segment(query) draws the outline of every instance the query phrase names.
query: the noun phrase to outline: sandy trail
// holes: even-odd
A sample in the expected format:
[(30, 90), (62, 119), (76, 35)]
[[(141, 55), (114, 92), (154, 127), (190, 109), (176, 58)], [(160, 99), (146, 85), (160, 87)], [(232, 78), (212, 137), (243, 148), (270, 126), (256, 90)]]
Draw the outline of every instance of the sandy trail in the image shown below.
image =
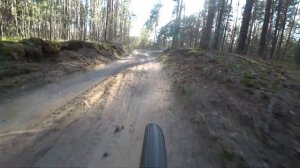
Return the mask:
[(81, 95), (84, 91), (88, 90), (100, 82), (108, 78), (129, 67), (142, 63), (149, 61), (150, 58), (144, 57), (140, 55), (136, 54), (132, 54), (132, 55), (122, 60), (113, 63), (108, 65), (102, 69), (98, 69), (90, 71), (77, 73), (69, 75), (58, 81), (54, 83), (49, 84), (45, 86), (16, 95), (14, 95), (2, 102), (0, 108), (0, 134), (17, 131), (26, 128), (30, 125), (33, 125), (37, 123), (43, 118), (59, 108), (69, 102), (77, 96)]
[[(3, 144), (0, 148), (0, 152), (6, 152), (7, 156), (0, 156), (0, 166), (26, 166), (49, 167), (138, 167), (143, 139), (144, 129), (147, 124), (153, 122), (158, 123), (162, 128), (165, 133), (169, 166), (172, 167), (215, 167), (214, 162), (210, 157), (208, 146), (204, 139), (199, 133), (196, 126), (191, 121), (193, 117), (188, 115), (183, 109), (183, 105), (177, 101), (171, 87), (171, 83), (163, 69), (161, 64), (154, 58), (159, 54), (154, 54), (150, 52), (143, 53), (135, 53), (133, 57), (135, 61), (133, 66), (126, 66), (127, 69), (118, 73), (115, 70), (114, 76), (94, 88), (93, 93), (89, 100), (83, 104), (86, 108), (79, 109), (74, 109), (70, 116), (72, 115), (77, 117), (67, 117), (58, 122), (47, 131), (23, 135), (9, 141), (11, 144)], [(92, 83), (98, 81), (102, 78), (99, 76)], [(59, 110), (63, 113), (64, 109)], [(69, 93), (65, 90), (65, 94)]]

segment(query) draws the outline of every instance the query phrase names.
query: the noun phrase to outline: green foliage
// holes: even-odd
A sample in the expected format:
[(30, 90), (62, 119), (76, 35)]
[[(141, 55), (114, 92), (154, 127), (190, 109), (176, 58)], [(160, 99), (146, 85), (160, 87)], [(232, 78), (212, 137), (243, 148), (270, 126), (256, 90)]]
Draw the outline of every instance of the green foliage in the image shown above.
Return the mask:
[(27, 47), (24, 45), (20, 43), (1, 43), (0, 48), (0, 59), (4, 61), (11, 60), (25, 60), (25, 54)]
[(34, 46), (41, 46), (43, 41), (43, 40), (39, 38), (35, 38), (31, 37), (33, 38), (25, 39), (21, 40), (20, 42), (27, 45)]
[(143, 29), (141, 33), (139, 42), (138, 47), (139, 48), (143, 49), (150, 48), (152, 45), (152, 40), (150, 38), (150, 31), (145, 29)]
[(45, 40), (47, 41), (43, 41), (42, 45), (43, 51), (46, 54), (56, 54), (60, 52), (62, 45), (62, 43), (57, 42), (53, 41)]
[(248, 87), (252, 88), (256, 86), (255, 81), (255, 77), (251, 75), (247, 74), (245, 74), (243, 78), (241, 80), (244, 85)]
[(99, 43), (98, 46), (99, 49), (102, 50), (110, 50), (111, 48), (111, 46), (107, 43)]
[[(24, 38), (35, 37), (39, 36), (39, 38), (52, 40), (57, 39), (69, 40), (72, 39), (97, 42), (104, 41), (104, 31), (111, 37), (110, 41), (114, 42), (117, 41), (121, 43), (128, 41), (132, 18), (128, 0), (118, 0), (112, 1), (111, 8), (114, 8), (114, 12), (107, 12), (107, 3), (105, 3), (101, 0), (48, 0), (19, 0), (15, 1), (7, 0), (0, 3), (1, 35), (3, 41), (12, 41), (16, 42)], [(107, 25), (103, 26), (106, 17), (107, 19), (108, 17), (109, 23), (113, 23), (114, 26)]]
[(160, 57), (159, 58), (161, 62), (166, 63), (169, 59), (169, 55), (164, 53), (165, 54), (160, 55)]
[(172, 21), (170, 22), (166, 25), (161, 28), (158, 34), (156, 43), (163, 48), (167, 48), (170, 47), (170, 38), (172, 38), (174, 33), (174, 28), (175, 24), (174, 23), (176, 22)]
[(133, 48), (138, 48), (140, 40), (140, 38), (138, 37), (130, 37), (129, 41), (128, 41), (125, 43), (124, 44), (128, 51), (135, 49)]
[(17, 42), (23, 39), (24, 38), (16, 36), (14, 37), (2, 37), (2, 42)]
[(156, 29), (156, 28), (158, 25), (159, 20), (160, 12), (162, 5), (159, 1), (158, 3), (154, 5), (153, 9), (151, 11), (149, 19), (147, 20), (145, 24), (145, 28), (151, 32), (155, 29)]
[(32, 38), (28, 39), (24, 39), (19, 42), (0, 42), (0, 60), (4, 62), (16, 61), (25, 62), (34, 62), (39, 61), (54, 60), (58, 56), (57, 54), (62, 50), (70, 50), (77, 51), (83, 48), (93, 49), (100, 54), (107, 55), (113, 55), (117, 54), (120, 56), (124, 54), (124, 47), (120, 44), (102, 43), (96, 44), (98, 43), (86, 42), (77, 40), (73, 40), (65, 42), (60, 42), (38, 39), (40, 38)]

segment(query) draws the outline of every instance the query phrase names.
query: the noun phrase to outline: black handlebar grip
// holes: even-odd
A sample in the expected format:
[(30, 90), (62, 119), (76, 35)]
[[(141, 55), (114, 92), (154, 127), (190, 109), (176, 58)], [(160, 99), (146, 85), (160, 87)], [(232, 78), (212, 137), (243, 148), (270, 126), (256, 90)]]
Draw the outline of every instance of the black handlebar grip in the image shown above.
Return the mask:
[(152, 123), (153, 124), (148, 124), (145, 129), (144, 139), (143, 144), (142, 154), (140, 162), (140, 168), (167, 168), (167, 154), (166, 149), (164, 136), (161, 128), (156, 124)]

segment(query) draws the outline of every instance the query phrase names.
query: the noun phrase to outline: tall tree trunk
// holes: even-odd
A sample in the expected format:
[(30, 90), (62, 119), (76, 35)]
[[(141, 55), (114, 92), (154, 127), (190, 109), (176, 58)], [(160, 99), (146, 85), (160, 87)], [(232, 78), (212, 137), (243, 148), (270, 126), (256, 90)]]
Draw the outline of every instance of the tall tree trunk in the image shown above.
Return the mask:
[[(3, 15), (1, 10), (0, 13), (0, 41), (2, 41), (3, 37), (3, 16), (1, 15)], [(4, 5), (3, 4), (2, 0), (0, 0), (0, 6)]]
[(88, 23), (89, 19), (88, 20), (89, 12), (88, 7), (89, 3), (88, 5), (88, 0), (85, 1), (85, 7), (84, 5), (85, 9), (84, 22), (84, 35), (83, 40), (86, 41), (87, 39), (87, 29), (88, 25), (87, 27)]
[(204, 49), (208, 49), (211, 37), (212, 27), (215, 16), (216, 8), (216, 0), (210, 0), (209, 3), (208, 12), (206, 22), (204, 27), (202, 31), (201, 39), (200, 43), (200, 47)]
[(217, 26), (216, 25), (215, 35), (213, 48), (217, 50), (219, 49), (220, 39), (221, 34), (222, 30), (220, 29), (222, 29), (223, 17), (225, 9), (225, 6), (227, 2), (224, 0), (220, 0), (223, 2), (220, 5), (220, 9), (218, 17)]
[(119, 0), (116, 0), (115, 4), (114, 17), (114, 23), (113, 36), (116, 41), (118, 38), (118, 28), (119, 14), (119, 2), (120, 4)]
[(224, 47), (226, 39), (227, 31), (229, 24), (230, 15), (232, 10), (232, 0), (230, 1), (229, 10), (227, 15), (227, 19), (224, 31), (223, 39), (222, 40), (221, 51), (224, 51)]
[(110, 40), (108, 41), (112, 42), (114, 39), (113, 33), (114, 27), (114, 0), (111, 0), (111, 10), (110, 15), (109, 30), (109, 38)]
[(14, 14), (14, 23), (15, 21), (14, 25), (15, 23), (14, 27), (15, 25), (15, 30), (14, 34), (15, 36), (19, 36), (20, 35), (19, 32), (19, 25), (18, 20), (18, 16), (17, 12), (18, 14), (17, 7), (17, 1), (15, 0), (13, 0), (12, 7), (13, 10), (12, 10)]
[(290, 5), (290, 0), (286, 0), (284, 11), (283, 22), (282, 20), (281, 27), (282, 25), (281, 30), (279, 42), (277, 49), (276, 59), (277, 59), (281, 56), (282, 52), (281, 48), (282, 46), (284, 36), (285, 26), (286, 28), (287, 15), (288, 9)]
[(272, 59), (274, 55), (275, 50), (277, 45), (278, 37), (278, 33), (281, 16), (282, 5), (282, 1), (284, 0), (279, 0), (278, 6), (277, 9), (277, 16), (276, 20), (275, 29), (273, 37), (271, 50), (270, 54), (270, 58)]
[(300, 39), (299, 39), (296, 51), (294, 59), (296, 63), (300, 65)]
[(291, 23), (290, 29), (288, 35), (288, 36), (285, 47), (283, 53), (283, 55), (285, 55), (288, 47), (289, 47), (290, 40), (292, 32), (294, 28), (296, 17), (298, 13), (299, 7), (299, 3), (300, 5), (299, 1), (295, 12), (294, 15), (293, 19)]
[(233, 47), (236, 35), (237, 31), (237, 26), (235, 25), (233, 29), (233, 31), (231, 37), (229, 49), (230, 54), (233, 50)]
[(247, 0), (246, 3), (245, 9), (243, 15), (242, 25), (240, 31), (239, 38), (236, 51), (240, 54), (245, 54), (246, 45), (246, 41), (249, 27), (249, 25), (251, 18), (252, 10), (254, 2), (254, 0)]
[(181, 22), (181, 18), (182, 10), (183, 0), (176, 0), (177, 4), (176, 11), (176, 18), (173, 37), (172, 42), (172, 47), (175, 48), (179, 46), (179, 35)]
[(109, 21), (110, 17), (111, 7), (111, 0), (107, 0), (106, 17), (105, 31), (104, 34), (105, 32), (104, 37), (105, 41), (108, 42), (109, 41), (108, 36), (109, 23), (110, 19)]
[[(249, 27), (246, 43), (246, 51), (244, 52), (247, 52), (245, 53), (250, 52), (249, 49), (251, 43), (252, 37), (253, 39), (253, 34), (257, 33), (255, 32), (256, 28), (257, 12), (257, 2), (259, 1), (255, 0), (254, 5), (253, 13), (250, 21), (250, 29)], [(253, 30), (254, 28), (254, 32)]]
[(260, 38), (259, 47), (259, 52), (260, 56), (265, 56), (266, 44), (267, 37), (268, 31), (269, 26), (270, 22), (271, 11), (272, 3), (273, 0), (267, 0), (266, 6), (265, 9), (264, 20), (261, 34)]
[(217, 50), (219, 49), (220, 42), (220, 38), (222, 31), (223, 17), (225, 9), (225, 4), (226, 6), (227, 1), (223, 0), (222, 1), (220, 8), (217, 24), (216, 30), (215, 32), (215, 36), (213, 48)]

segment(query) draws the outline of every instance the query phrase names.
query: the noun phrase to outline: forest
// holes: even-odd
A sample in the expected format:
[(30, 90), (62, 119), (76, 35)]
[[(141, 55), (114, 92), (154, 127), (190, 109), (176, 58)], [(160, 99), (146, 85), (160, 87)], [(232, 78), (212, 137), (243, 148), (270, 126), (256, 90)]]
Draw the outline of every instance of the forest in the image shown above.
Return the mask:
[(116, 42), (123, 44), (131, 42), (136, 46), (143, 47), (153, 45), (152, 40), (156, 47), (164, 48), (173, 47), (198, 47), (233, 53), (257, 55), (267, 59), (282, 60), (295, 60), (299, 62), (298, 50), (300, 41), (299, 16), (299, 0), (248, 0), (243, 5), (242, 1), (226, 0), (205, 0), (204, 9), (193, 15), (185, 16), (185, 4), (184, 0), (174, 0), (174, 6), (173, 19), (168, 24), (160, 28), (158, 26), (162, 4), (158, 1), (156, 5), (154, 6), (139, 38), (130, 38), (130, 31), (135, 15), (130, 9), (130, 0), (25, 0), (0, 0), (0, 39), (22, 39), (32, 37), (36, 37), (49, 40), (79, 40), (97, 42)]
[[(151, 158), (161, 159), (155, 163), (163, 163), (163, 166), (144, 166), (149, 167), (226, 167), (297, 167), (300, 163), (300, 11), (300, 0), (0, 0), (0, 167), (135, 167), (142, 166), (142, 156), (146, 149), (160, 149), (165, 156)], [(146, 134), (147, 130), (163, 143), (150, 148)], [(156, 129), (145, 127), (152, 122)]]
[(120, 43), (125, 43), (129, 38), (129, 30), (130, 32), (132, 14), (129, 9), (129, 0), (111, 0), (107, 1), (101, 0), (25, 0), (0, 0), (0, 38), (4, 40), (17, 38), (22, 39), (32, 37), (36, 37), (51, 40), (77, 40), (98, 42), (103, 41), (112, 42), (117, 41)]
[[(196, 15), (187, 16), (183, 15), (185, 8), (184, 0), (178, 0), (175, 11), (176, 19), (163, 27), (158, 33), (157, 42), (160, 46), (185, 47), (200, 47), (206, 49), (212, 49), (232, 53), (256, 55), (266, 59), (283, 60), (293, 60), (294, 56), (296, 61), (299, 63), (299, 44), (300, 40), (299, 35), (300, 31), (299, 26), (299, 0), (247, 0), (245, 4), (241, 4), (241, 1), (223, 0), (215, 0), (205, 1), (205, 8)], [(239, 6), (245, 6), (242, 8)]]

